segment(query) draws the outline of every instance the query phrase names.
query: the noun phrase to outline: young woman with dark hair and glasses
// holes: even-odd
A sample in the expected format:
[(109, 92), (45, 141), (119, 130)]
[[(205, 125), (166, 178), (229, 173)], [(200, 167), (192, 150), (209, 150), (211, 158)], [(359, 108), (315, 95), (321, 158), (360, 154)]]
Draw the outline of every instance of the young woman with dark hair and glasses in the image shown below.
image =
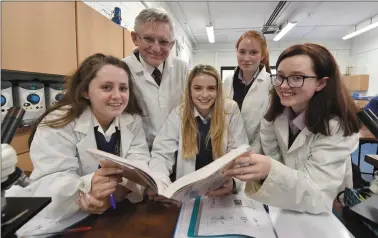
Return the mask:
[(317, 213), (330, 212), (337, 193), (347, 187), (352, 187), (351, 153), (357, 148), (359, 141), (358, 133), (360, 125), (357, 116), (357, 109), (342, 81), (338, 66), (334, 58), (328, 50), (322, 46), (314, 44), (304, 44), (293, 46), (285, 50), (279, 57), (276, 64), (278, 74), (271, 77), (274, 88), (271, 93), (269, 109), (261, 123), (260, 135), (262, 148), (265, 155), (249, 153), (243, 155), (234, 162), (244, 167), (230, 169), (224, 173), (246, 182), (245, 194), (255, 200), (274, 206), (304, 212)]

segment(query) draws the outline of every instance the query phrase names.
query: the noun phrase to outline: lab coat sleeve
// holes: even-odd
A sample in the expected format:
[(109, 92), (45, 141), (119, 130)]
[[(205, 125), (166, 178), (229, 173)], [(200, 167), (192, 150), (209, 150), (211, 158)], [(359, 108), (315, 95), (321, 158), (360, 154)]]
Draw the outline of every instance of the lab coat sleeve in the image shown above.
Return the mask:
[(172, 172), (172, 169), (175, 163), (175, 152), (178, 151), (179, 143), (179, 136), (181, 128), (179, 125), (181, 120), (179, 115), (178, 108), (174, 108), (165, 122), (155, 138), (152, 149), (151, 154), (151, 160), (149, 164), (150, 169), (155, 172), (165, 176), (169, 177)]
[[(134, 116), (135, 122), (133, 128), (131, 128), (134, 138), (126, 154), (126, 160), (132, 160), (139, 163), (142, 166), (148, 167), (148, 164), (150, 160), (150, 154), (144, 131), (142, 125), (142, 120), (140, 116)], [(121, 185), (127, 188), (132, 192), (127, 195), (127, 197), (130, 201), (134, 203), (142, 201), (145, 188), (144, 187), (129, 180), (123, 178)]]
[(241, 114), (237, 104), (235, 101), (226, 99), (224, 99), (228, 101), (225, 108), (226, 112), (226, 114), (230, 114), (228, 125), (228, 139), (227, 152), (231, 151), (231, 150), (235, 149), (244, 144), (248, 144), (248, 139)]
[(346, 163), (351, 163), (350, 156), (357, 147), (359, 142), (359, 137), (357, 133), (347, 137), (343, 137), (343, 130), (338, 130), (338, 125), (331, 121), (330, 126), (331, 136), (316, 135), (312, 144), (309, 144), (310, 152), (308, 159), (304, 166), (298, 170), (293, 169), (286, 166), (278, 161), (272, 159), (272, 166), (268, 176), (260, 188), (256, 193), (256, 183), (252, 181), (247, 182), (245, 191), (247, 196), (251, 198), (269, 205), (302, 212), (316, 213), (331, 212), (333, 202), (344, 181), (348, 164)]
[(256, 129), (256, 135), (253, 141), (250, 146), (252, 147), (252, 151), (257, 154), (261, 154), (262, 152), (261, 144), (260, 133), (260, 124)]
[[(231, 115), (230, 114), (229, 126), (228, 130), (229, 136), (227, 148), (226, 154), (227, 153), (232, 150), (235, 149), (244, 144), (248, 144), (248, 138), (244, 127), (244, 123), (238, 106), (236, 102), (229, 100), (229, 105), (226, 106), (226, 113), (228, 110)], [(239, 190), (243, 183), (243, 182), (238, 179), (234, 178), (236, 187), (236, 190)]]
[(261, 147), (263, 154), (268, 156), (278, 161), (282, 161), (282, 155), (278, 142), (274, 126), (274, 122), (267, 121), (264, 117), (261, 121), (260, 128), (260, 139)]
[(47, 214), (53, 218), (59, 220), (70, 216), (79, 210), (79, 206), (75, 203), (80, 190), (87, 193), (91, 188), (91, 180), (94, 173), (82, 176), (78, 176), (79, 162), (77, 156), (76, 145), (77, 141), (73, 132), (73, 125), (69, 124), (63, 128), (56, 129), (46, 126), (41, 126), (37, 129), (30, 147), (30, 156), (33, 163), (34, 169), (31, 175), (32, 184), (30, 185), (33, 189), (31, 196), (35, 197), (42, 196), (52, 197), (52, 201), (46, 209), (48, 210)]

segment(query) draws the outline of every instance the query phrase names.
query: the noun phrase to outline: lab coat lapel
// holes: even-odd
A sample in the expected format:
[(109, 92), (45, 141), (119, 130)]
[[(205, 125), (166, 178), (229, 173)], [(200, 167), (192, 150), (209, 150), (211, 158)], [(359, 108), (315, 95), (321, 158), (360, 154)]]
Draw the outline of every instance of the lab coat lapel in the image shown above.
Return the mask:
[[(173, 72), (174, 66), (173, 62), (171, 57), (168, 57), (165, 62), (162, 74), (162, 79), (161, 83), (160, 88), (164, 88), (164, 84), (165, 85), (168, 85), (169, 83), (169, 77), (171, 77)], [(159, 93), (160, 97), (162, 93)], [(165, 87), (169, 87), (167, 86), (165, 86)]]
[(132, 116), (133, 115), (127, 114), (122, 114), (119, 121), (120, 122), (120, 126), (121, 142), (122, 149), (121, 150), (121, 157), (124, 158), (125, 158), (126, 155), (132, 142), (134, 136), (132, 132), (129, 130), (129, 126), (134, 120)]
[(135, 80), (138, 81), (143, 80), (154, 85), (154, 86), (158, 87), (158, 86), (152, 76), (146, 71), (141, 63), (137, 58), (134, 53), (133, 53), (130, 58), (127, 58), (126, 63), (128, 63), (130, 65), (131, 71)]
[(265, 67), (263, 67), (259, 73), (256, 79), (255, 78), (255, 82), (253, 82), (250, 88), (247, 93), (246, 98), (248, 98), (248, 94), (254, 93), (252, 92), (259, 88), (258, 85), (264, 82), (264, 80), (268, 80), (267, 79), (266, 75), (267, 73), (265, 69)]
[(290, 153), (301, 147), (305, 144), (307, 136), (307, 135), (311, 133), (307, 128), (306, 126), (298, 135), (292, 144), (288, 151), (288, 153)]
[(80, 133), (77, 135), (81, 138), (80, 139), (79, 143), (77, 143), (77, 149), (80, 160), (81, 165), (82, 163), (83, 170), (88, 170), (88, 168), (95, 168), (98, 166), (98, 162), (93, 159), (83, 159), (86, 158), (92, 158), (91, 156), (86, 150), (90, 148), (94, 148), (97, 149), (97, 144), (95, 139), (94, 130), (92, 119), (92, 114), (91, 110), (88, 108), (84, 110), (84, 111), (78, 119), (78, 120), (75, 126), (74, 131)]
[(285, 114), (282, 113), (282, 114), (277, 117), (274, 123), (277, 131), (278, 133), (278, 140), (280, 140), (285, 146), (286, 151), (288, 150), (289, 132), (289, 123), (287, 118)]
[[(234, 89), (233, 91), (233, 86), (234, 74), (232, 77), (227, 80), (224, 81), (223, 85), (224, 93), (224, 97), (230, 98), (233, 99)], [(236, 71), (236, 70), (235, 68), (234, 75)]]

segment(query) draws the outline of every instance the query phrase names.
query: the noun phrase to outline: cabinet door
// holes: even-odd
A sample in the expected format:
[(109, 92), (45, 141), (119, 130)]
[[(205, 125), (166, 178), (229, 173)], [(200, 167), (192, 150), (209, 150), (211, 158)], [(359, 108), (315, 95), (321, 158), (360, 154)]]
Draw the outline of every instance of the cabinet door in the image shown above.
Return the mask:
[(107, 55), (111, 55), (123, 59), (123, 28), (105, 17), (84, 3), (82, 2), (76, 2), (77, 31), (78, 57), (78, 61), (79, 65), (85, 58), (95, 53), (102, 53)]
[(133, 51), (133, 50), (137, 48), (134, 44), (131, 37), (131, 32), (126, 29), (124, 29), (124, 53), (123, 57), (125, 58), (129, 56)]
[(1, 34), (2, 44), (1, 48), (2, 64), (2, 69), (65, 75), (69, 74), (77, 68), (76, 45), (75, 12), (75, 2), (2, 2), (1, 14), (2, 30)]

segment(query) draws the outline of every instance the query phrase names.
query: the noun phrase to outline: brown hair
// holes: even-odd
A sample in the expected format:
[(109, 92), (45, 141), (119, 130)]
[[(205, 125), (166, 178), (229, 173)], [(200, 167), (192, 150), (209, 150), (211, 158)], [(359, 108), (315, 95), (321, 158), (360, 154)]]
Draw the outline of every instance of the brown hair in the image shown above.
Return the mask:
[[(357, 115), (357, 109), (346, 87), (342, 81), (340, 72), (337, 64), (333, 56), (325, 47), (315, 44), (307, 43), (292, 46), (286, 49), (279, 57), (276, 64), (277, 69), (282, 61), (287, 58), (298, 55), (306, 55), (310, 57), (313, 63), (313, 70), (319, 80), (325, 77), (329, 78), (325, 87), (320, 91), (316, 92), (310, 100), (306, 111), (305, 120), (306, 127), (314, 134), (319, 133), (326, 135), (330, 135), (329, 124), (329, 120), (335, 117), (339, 117), (341, 122), (340, 126), (344, 131), (344, 136), (348, 136), (359, 131), (360, 125)], [(271, 103), (267, 112), (264, 118), (269, 121), (274, 121), (279, 115), (283, 113), (284, 107), (281, 103), (280, 99), (273, 87), (271, 94)]]
[[(62, 100), (55, 105), (48, 109), (37, 119), (32, 128), (32, 132), (29, 141), (29, 146), (30, 146), (37, 128), (39, 124), (43, 124), (53, 128), (62, 128), (80, 116), (85, 109), (90, 105), (90, 100), (83, 97), (83, 93), (88, 90), (90, 82), (95, 78), (98, 71), (105, 65), (109, 64), (125, 70), (129, 79), (129, 101), (127, 106), (125, 112), (133, 114), (141, 114), (142, 112), (137, 102), (137, 100), (134, 94), (134, 87), (131, 72), (127, 64), (121, 60), (115, 57), (97, 53), (86, 58), (72, 76), (68, 76), (65, 80), (65, 86)], [(47, 115), (57, 110), (65, 112), (60, 118), (49, 120), (44, 119)], [(68, 106), (70, 107), (63, 107)]]
[(222, 148), (224, 132), (225, 132), (225, 117), (223, 93), (221, 77), (215, 68), (209, 65), (196, 65), (191, 71), (188, 77), (187, 84), (185, 90), (185, 95), (183, 109), (182, 127), (183, 143), (183, 159), (189, 159), (195, 157), (199, 152), (197, 139), (198, 135), (197, 131), (198, 129), (196, 118), (194, 116), (194, 104), (191, 95), (191, 85), (194, 77), (203, 74), (211, 76), (216, 80), (217, 92), (215, 102), (213, 106), (209, 133), (207, 136), (207, 143), (211, 137), (212, 152), (214, 160), (222, 156), (224, 152)]
[(246, 32), (241, 35), (236, 43), (236, 49), (238, 49), (241, 41), (246, 38), (251, 38), (257, 40), (261, 45), (262, 52), (261, 52), (263, 59), (261, 62), (265, 67), (265, 70), (269, 73), (271, 73), (269, 62), (269, 53), (267, 45), (267, 42), (264, 35), (257, 31), (251, 30)]

